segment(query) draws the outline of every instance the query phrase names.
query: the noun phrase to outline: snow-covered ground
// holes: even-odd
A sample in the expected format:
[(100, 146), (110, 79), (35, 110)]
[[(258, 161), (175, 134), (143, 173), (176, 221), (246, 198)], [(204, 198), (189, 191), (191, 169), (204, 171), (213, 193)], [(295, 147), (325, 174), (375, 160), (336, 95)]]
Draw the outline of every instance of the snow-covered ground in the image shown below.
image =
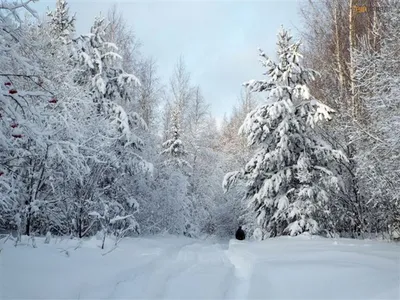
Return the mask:
[(2, 299), (159, 299), (352, 299), (400, 299), (400, 246), (393, 243), (339, 239), (312, 238), (305, 236), (293, 238), (283, 237), (260, 242), (231, 240), (229, 244), (212, 240), (198, 240), (179, 237), (164, 236), (159, 237), (128, 239), (123, 240), (116, 249), (108, 253), (97, 246), (101, 242), (94, 239), (83, 242), (78, 248), (76, 240), (52, 240), (50, 244), (45, 244), (43, 239), (36, 239), (37, 248), (27, 245), (13, 246), (13, 242), (0, 243), (1, 252), (0, 279), (0, 295)]

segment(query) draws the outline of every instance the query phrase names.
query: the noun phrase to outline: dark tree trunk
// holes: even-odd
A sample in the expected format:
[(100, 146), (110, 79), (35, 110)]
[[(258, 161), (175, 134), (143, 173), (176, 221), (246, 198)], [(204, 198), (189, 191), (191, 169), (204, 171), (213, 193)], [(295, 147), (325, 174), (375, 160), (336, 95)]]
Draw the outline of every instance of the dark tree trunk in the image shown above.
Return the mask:
[(82, 238), (82, 222), (80, 217), (78, 220), (78, 234), (79, 238)]
[(28, 213), (27, 217), (26, 226), (25, 235), (29, 236), (30, 234), (31, 218), (30, 213)]

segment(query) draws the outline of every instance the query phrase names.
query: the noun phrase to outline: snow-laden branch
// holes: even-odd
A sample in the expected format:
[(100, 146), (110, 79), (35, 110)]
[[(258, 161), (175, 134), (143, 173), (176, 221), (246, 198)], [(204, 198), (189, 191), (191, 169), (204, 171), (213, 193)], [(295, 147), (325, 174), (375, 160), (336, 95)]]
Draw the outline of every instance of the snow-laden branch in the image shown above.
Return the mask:
[(0, 10), (7, 10), (11, 12), (15, 15), (16, 13), (15, 11), (22, 8), (26, 9), (31, 15), (38, 19), (39, 19), (39, 16), (36, 11), (32, 9), (29, 5), (31, 3), (37, 2), (39, 0), (30, 0), (22, 1), (22, 0), (19, 2), (16, 1), (12, 3), (7, 2), (3, 0), (0, 3)]

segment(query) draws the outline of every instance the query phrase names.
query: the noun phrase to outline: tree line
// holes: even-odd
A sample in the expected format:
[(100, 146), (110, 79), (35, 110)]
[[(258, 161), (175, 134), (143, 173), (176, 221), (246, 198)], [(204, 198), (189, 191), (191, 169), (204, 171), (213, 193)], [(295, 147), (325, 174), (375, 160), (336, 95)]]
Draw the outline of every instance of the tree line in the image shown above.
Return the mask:
[[(156, 59), (142, 54), (140, 42), (114, 6), (106, 16), (96, 18), (88, 34), (78, 35), (75, 30), (76, 18), (70, 13), (66, 0), (57, 0), (56, 6), (42, 20), (26, 1), (18, 4), (7, 2), (0, 4), (1, 50), (0, 79), (0, 229), (32, 236), (50, 234), (83, 238), (101, 234), (104, 243), (107, 236), (114, 236), (118, 242), (123, 236), (166, 232), (194, 237), (211, 234), (230, 237), (239, 224), (257, 239), (304, 233), (357, 237), (392, 234), (400, 225), (400, 207), (397, 184), (399, 174), (398, 133), (398, 84), (400, 5), (392, 0), (363, 3), (354, 0), (312, 1), (301, 7), (304, 22), (303, 43), (294, 41), (289, 31), (282, 27), (278, 34), (276, 60), (260, 50), (259, 56), (266, 71), (267, 79), (246, 81), (233, 112), (218, 127), (206, 99), (202, 96), (201, 87), (193, 83), (183, 57), (179, 58), (167, 84), (158, 76)], [(31, 14), (23, 20), (20, 15), (26, 12)]]

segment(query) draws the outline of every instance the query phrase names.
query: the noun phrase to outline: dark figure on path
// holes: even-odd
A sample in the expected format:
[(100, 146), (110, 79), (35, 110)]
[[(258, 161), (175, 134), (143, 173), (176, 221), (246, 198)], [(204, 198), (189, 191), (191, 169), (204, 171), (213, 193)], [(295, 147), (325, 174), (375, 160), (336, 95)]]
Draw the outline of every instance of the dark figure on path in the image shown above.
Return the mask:
[(236, 232), (236, 239), (240, 240), (244, 240), (245, 238), (245, 232), (243, 231), (241, 226), (239, 226), (238, 230)]

